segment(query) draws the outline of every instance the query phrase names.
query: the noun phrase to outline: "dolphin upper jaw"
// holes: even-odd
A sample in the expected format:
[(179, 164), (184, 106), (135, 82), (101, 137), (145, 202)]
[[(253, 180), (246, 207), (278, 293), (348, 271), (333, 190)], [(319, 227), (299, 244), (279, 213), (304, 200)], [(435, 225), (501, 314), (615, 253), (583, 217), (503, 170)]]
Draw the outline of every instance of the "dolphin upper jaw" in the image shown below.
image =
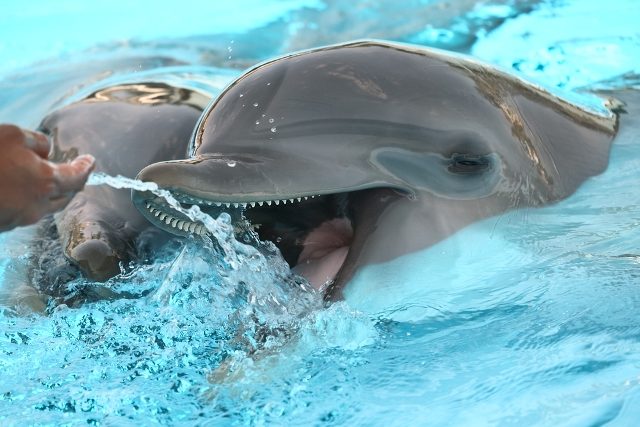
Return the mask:
[[(381, 173), (377, 175), (360, 175), (357, 168), (349, 167), (338, 171), (331, 163), (324, 170), (289, 155), (286, 162), (272, 156), (234, 154), (199, 156), (181, 161), (162, 162), (150, 165), (142, 170), (136, 178), (142, 181), (156, 183), (160, 188), (170, 191), (176, 200), (186, 209), (195, 204), (205, 211), (215, 213), (235, 209), (247, 210), (273, 207), (301, 205), (318, 197), (350, 193), (373, 188), (391, 188), (412, 198), (415, 194), (411, 188), (399, 180)], [(133, 203), (148, 221), (168, 232), (182, 236), (207, 233), (204, 229), (183, 214), (173, 209), (161, 198), (149, 192), (133, 190), (132, 195)], [(292, 161), (296, 170), (309, 171), (303, 175), (294, 177), (290, 173)]]

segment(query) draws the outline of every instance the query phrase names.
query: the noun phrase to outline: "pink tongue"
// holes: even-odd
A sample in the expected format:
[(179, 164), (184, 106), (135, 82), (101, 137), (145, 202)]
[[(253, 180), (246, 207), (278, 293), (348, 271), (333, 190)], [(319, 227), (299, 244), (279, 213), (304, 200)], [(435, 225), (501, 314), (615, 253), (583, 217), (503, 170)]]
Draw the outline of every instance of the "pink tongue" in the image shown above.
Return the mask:
[(293, 268), (294, 272), (303, 276), (317, 289), (321, 289), (335, 279), (346, 258), (353, 235), (353, 231), (350, 223), (345, 217), (325, 222), (308, 234), (303, 244), (304, 248), (298, 259), (297, 265)]

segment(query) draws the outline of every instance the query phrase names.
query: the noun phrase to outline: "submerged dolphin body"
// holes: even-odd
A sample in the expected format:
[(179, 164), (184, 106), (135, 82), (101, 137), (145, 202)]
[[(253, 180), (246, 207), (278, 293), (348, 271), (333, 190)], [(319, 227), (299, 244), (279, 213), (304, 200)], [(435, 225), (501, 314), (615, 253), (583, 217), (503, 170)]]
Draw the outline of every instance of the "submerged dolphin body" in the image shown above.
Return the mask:
[[(617, 116), (593, 113), (562, 100), (529, 83), (471, 59), (434, 50), (376, 41), (359, 41), (296, 53), (258, 65), (233, 82), (205, 111), (194, 133), (188, 159), (154, 164), (144, 168), (137, 177), (171, 190), (185, 204), (246, 208), (244, 215), (257, 226), (260, 238), (274, 241), (292, 267), (326, 290), (327, 299), (340, 298), (342, 288), (364, 266), (388, 261), (430, 246), (471, 223), (513, 208), (538, 206), (557, 201), (573, 193), (584, 180), (603, 171), (607, 167), (610, 145), (617, 129)], [(150, 221), (173, 234), (185, 235), (201, 229), (148, 193), (133, 192), (134, 203)]]
[[(154, 82), (113, 85), (96, 91), (79, 101), (53, 112), (42, 121), (39, 129), (51, 136), (53, 147), (50, 158), (55, 161), (64, 161), (80, 154), (91, 153), (96, 157), (96, 171), (133, 178), (143, 167), (156, 162), (184, 157), (190, 136), (201, 112), (210, 100), (208, 96), (195, 91)], [(86, 277), (100, 282), (120, 273), (120, 262), (126, 263), (137, 256), (137, 238), (150, 226), (132, 204), (129, 190), (120, 190), (105, 186), (88, 186), (74, 197), (70, 204), (56, 217), (56, 226), (66, 257), (80, 268)]]

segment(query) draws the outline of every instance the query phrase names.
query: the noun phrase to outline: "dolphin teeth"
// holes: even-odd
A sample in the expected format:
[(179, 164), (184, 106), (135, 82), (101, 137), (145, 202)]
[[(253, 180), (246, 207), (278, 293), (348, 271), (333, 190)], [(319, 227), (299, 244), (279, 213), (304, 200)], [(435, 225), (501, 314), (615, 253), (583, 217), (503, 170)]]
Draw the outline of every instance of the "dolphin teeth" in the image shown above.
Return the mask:
[(236, 203), (231, 204), (236, 208), (240, 207), (239, 206), (239, 205), (240, 204)]
[(251, 202), (248, 204), (252, 207), (255, 207), (256, 203), (255, 202)]
[(267, 205), (270, 206), (271, 206), (272, 202), (273, 201), (266, 201)]
[(230, 208), (230, 203), (224, 203), (225, 207)]
[(151, 208), (151, 204), (150, 202), (146, 202), (145, 205), (147, 209)]
[(171, 223), (171, 226), (175, 228), (176, 227), (179, 220), (176, 218), (174, 218)]
[(172, 219), (172, 217), (168, 215), (167, 215), (164, 221), (166, 225), (169, 225)]
[(292, 203), (294, 202), (294, 199), (289, 199), (289, 202)]
[(300, 197), (299, 196), (296, 200), (298, 201), (296, 202), (301, 202), (302, 198)]
[(211, 204), (215, 204), (215, 206), (219, 206), (218, 207), (222, 205), (222, 203), (220, 202), (214, 202), (216, 203), (208, 202)]
[(160, 216), (160, 215), (162, 212), (158, 210), (154, 212), (154, 214), (156, 217)]
[(179, 222), (178, 220), (177, 227), (178, 229), (183, 230), (183, 227), (185, 223), (185, 221), (181, 220)]
[(195, 230), (197, 226), (197, 224), (195, 223), (190, 223), (188, 227), (188, 231), (189, 231), (193, 233)]
[(164, 220), (167, 215), (166, 213), (161, 213), (161, 215), (159, 217), (160, 221), (164, 221)]
[(264, 204), (264, 202), (263, 201), (259, 201), (258, 204), (259, 206), (263, 206)]
[(308, 200), (309, 197), (307, 196), (302, 197), (305, 199), (303, 200)]
[(196, 234), (200, 234), (201, 229), (202, 231), (202, 227), (201, 225), (197, 225), (194, 230), (194, 231)]
[(280, 204), (280, 200), (276, 200), (274, 201), (275, 205), (279, 205)]

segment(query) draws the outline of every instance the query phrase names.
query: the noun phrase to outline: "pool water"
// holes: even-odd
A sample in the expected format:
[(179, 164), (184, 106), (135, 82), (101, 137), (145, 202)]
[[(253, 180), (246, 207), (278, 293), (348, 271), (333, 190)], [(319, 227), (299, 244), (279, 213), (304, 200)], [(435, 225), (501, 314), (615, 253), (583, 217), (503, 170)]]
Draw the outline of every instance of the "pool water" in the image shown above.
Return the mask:
[[(210, 221), (217, 234), (208, 241), (176, 241), (143, 265), (125, 267), (125, 272), (105, 285), (124, 297), (71, 308), (59, 302), (49, 306), (46, 315), (11, 309), (8, 303), (33, 267), (35, 226), (0, 234), (0, 371), (0, 425), (387, 425), (539, 425), (546, 426), (635, 425), (640, 417), (640, 213), (640, 138), (638, 122), (640, 98), (629, 90), (620, 96), (636, 101), (622, 118), (622, 135), (614, 142), (608, 170), (586, 182), (573, 196), (553, 206), (509, 212), (467, 227), (434, 247), (364, 271), (342, 302), (323, 308), (320, 297), (290, 273), (276, 252), (259, 253), (231, 236), (224, 217)], [(90, 7), (83, 2), (30, 2), (29, 7), (1, 6), (0, 120), (35, 127), (46, 112), (105, 79), (126, 79), (152, 72), (204, 85), (214, 94), (252, 63), (289, 50), (369, 36), (455, 49), (518, 72), (572, 97), (585, 88), (616, 90), (640, 85), (640, 9), (634, 0), (596, 1), (437, 1), (379, 2), (358, 6), (343, 0), (261, 2), (245, 0), (232, 6), (186, 1), (180, 10), (166, 9), (153, 13), (158, 3), (114, 1)], [(384, 288), (372, 288), (370, 277), (385, 278)], [(104, 286), (77, 280), (71, 287)], [(206, 70), (206, 83), (194, 78)], [(105, 64), (112, 64), (113, 74), (105, 73)], [(87, 21), (73, 27), (81, 16)]]

